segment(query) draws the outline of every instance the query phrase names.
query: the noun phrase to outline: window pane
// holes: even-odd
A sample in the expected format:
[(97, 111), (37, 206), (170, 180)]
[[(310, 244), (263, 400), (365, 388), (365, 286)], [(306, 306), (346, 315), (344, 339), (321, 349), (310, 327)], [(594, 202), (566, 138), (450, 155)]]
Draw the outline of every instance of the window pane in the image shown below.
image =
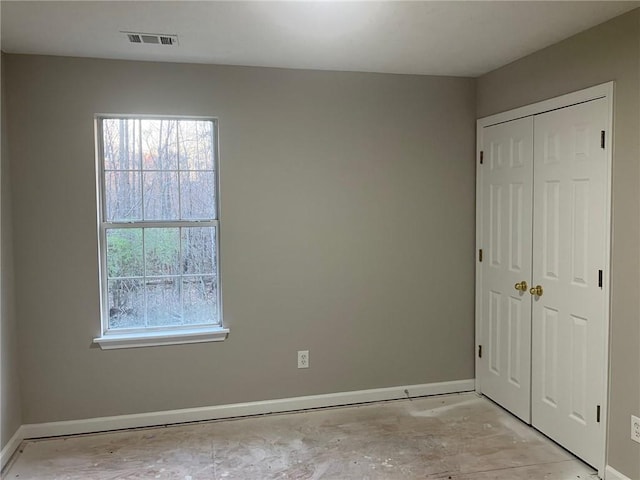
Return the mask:
[(178, 174), (174, 172), (144, 172), (144, 220), (173, 220), (178, 219), (179, 211), (178, 190)]
[[(106, 227), (106, 240), (101, 253), (107, 266), (102, 279), (108, 284), (104, 308), (107, 327), (112, 330), (186, 325), (220, 324), (218, 300), (217, 229), (209, 226), (181, 227), (179, 221), (202, 220), (215, 220), (217, 216), (215, 157), (216, 153), (215, 123), (209, 120), (120, 118), (100, 120), (104, 178), (101, 184), (104, 209), (103, 228)], [(130, 228), (117, 228), (108, 222), (126, 222)], [(148, 226), (144, 221), (155, 222)]]
[(142, 161), (143, 169), (150, 170), (178, 170), (177, 143), (177, 120), (142, 119), (141, 124), (142, 146)]
[(215, 177), (214, 172), (195, 172), (180, 172), (180, 189), (181, 199), (182, 219), (216, 219), (215, 206)]
[(126, 171), (128, 172), (105, 172), (105, 197), (107, 221), (111, 222), (118, 221), (125, 221), (140, 220), (142, 217), (142, 201), (140, 179), (140, 172)]
[(180, 237), (178, 228), (146, 228), (144, 232), (145, 264), (147, 276), (174, 275), (179, 274)]
[(110, 229), (106, 231), (107, 247), (107, 269), (109, 278), (120, 277), (144, 276), (142, 230), (130, 228), (127, 229)]
[(146, 278), (147, 314), (147, 322), (148, 326), (166, 326), (183, 325), (182, 319), (180, 299), (180, 281), (179, 277), (174, 277), (170, 278)]
[(179, 162), (181, 170), (214, 170), (213, 131), (213, 123), (210, 121), (199, 121), (181, 120), (178, 125), (179, 131)]
[(103, 122), (103, 128), (104, 170), (140, 170), (140, 127), (138, 119), (105, 119)]
[(181, 233), (182, 237), (181, 245), (182, 249), (182, 273), (187, 274), (214, 274), (216, 271), (215, 259), (216, 243), (216, 232), (215, 227), (191, 227), (187, 228), (183, 228)]
[(217, 312), (217, 284), (214, 276), (195, 276), (191, 277), (183, 277), (183, 294), (184, 324), (191, 324), (219, 323)]
[(140, 328), (145, 326), (144, 313), (144, 285), (142, 280), (132, 279), (127, 279), (123, 280), (109, 280), (108, 285), (108, 310), (109, 319), (108, 323), (109, 329), (130, 328)]

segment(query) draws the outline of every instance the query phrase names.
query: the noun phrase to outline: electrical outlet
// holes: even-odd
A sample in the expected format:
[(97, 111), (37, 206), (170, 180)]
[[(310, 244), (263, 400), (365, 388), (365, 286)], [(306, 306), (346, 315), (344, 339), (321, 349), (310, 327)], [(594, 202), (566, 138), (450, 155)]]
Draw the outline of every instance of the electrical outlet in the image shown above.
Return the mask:
[(302, 351), (298, 351), (298, 368), (300, 369), (305, 368), (309, 368), (309, 352), (308, 350), (304, 350)]
[(631, 439), (639, 443), (640, 443), (640, 418), (632, 415), (631, 418)]

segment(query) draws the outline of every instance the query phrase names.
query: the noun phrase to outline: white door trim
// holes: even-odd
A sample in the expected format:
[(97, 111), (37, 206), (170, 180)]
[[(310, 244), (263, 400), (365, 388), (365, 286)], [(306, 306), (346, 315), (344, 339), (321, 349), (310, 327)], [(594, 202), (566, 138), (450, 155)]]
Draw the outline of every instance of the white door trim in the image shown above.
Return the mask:
[(549, 99), (529, 105), (524, 106), (478, 119), (477, 123), (480, 128), (517, 119), (520, 118), (539, 114), (600, 98), (607, 98), (612, 99), (614, 86), (613, 81)]
[(603, 339), (606, 365), (604, 372), (603, 384), (607, 387), (601, 400), (602, 410), (601, 420), (604, 439), (603, 443), (604, 447), (599, 463), (595, 466), (598, 470), (599, 478), (604, 478), (606, 463), (608, 415), (610, 354), (609, 349), (610, 316), (611, 308), (610, 302), (611, 294), (610, 286), (611, 254), (611, 221), (613, 134), (613, 108), (614, 82), (612, 81), (536, 103), (482, 118), (477, 120), (476, 163), (477, 170), (476, 181), (476, 278), (475, 311), (476, 343), (475, 341), (476, 391), (482, 393), (481, 379), (478, 374), (480, 370), (478, 352), (482, 335), (481, 301), (482, 279), (478, 258), (479, 250), (483, 248), (482, 243), (482, 213), (483, 209), (482, 188), (482, 169), (479, 168), (481, 155), (483, 148), (483, 128), (493, 125), (529, 116), (536, 115), (553, 110), (605, 97), (607, 101), (607, 136), (605, 144), (606, 168), (606, 186), (605, 229), (610, 233), (606, 237), (605, 247), (606, 251), (606, 257), (603, 288), (605, 293), (605, 334)]

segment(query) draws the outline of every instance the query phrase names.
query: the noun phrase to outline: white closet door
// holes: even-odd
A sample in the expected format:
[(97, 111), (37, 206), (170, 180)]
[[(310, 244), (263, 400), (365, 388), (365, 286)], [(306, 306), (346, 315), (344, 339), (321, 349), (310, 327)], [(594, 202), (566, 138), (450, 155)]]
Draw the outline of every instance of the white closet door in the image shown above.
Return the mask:
[(524, 281), (528, 284), (531, 278), (531, 265), (533, 150), (533, 118), (529, 117), (484, 128), (482, 135), (484, 158), (481, 168), (482, 182), (482, 231), (483, 261), (479, 264), (481, 271), (482, 356), (479, 366), (481, 392), (498, 403), (526, 422), (530, 423), (531, 297), (527, 287), (519, 290), (514, 287)]
[(534, 171), (533, 283), (542, 287), (542, 296), (533, 295), (532, 322), (532, 425), (592, 465), (599, 465), (604, 447), (601, 423), (597, 423), (597, 410), (605, 395), (604, 372), (606, 365), (603, 337), (605, 333), (605, 292), (599, 284), (599, 270), (604, 269), (606, 246), (606, 156), (601, 144), (601, 133), (606, 127), (606, 99), (600, 99), (535, 116)]

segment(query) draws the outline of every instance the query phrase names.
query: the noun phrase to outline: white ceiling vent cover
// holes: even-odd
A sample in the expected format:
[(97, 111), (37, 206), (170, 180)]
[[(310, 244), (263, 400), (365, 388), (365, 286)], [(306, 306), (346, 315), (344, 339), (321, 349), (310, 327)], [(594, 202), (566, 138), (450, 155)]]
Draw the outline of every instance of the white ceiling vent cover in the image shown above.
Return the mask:
[(124, 32), (120, 32), (125, 35), (130, 43), (141, 44), (150, 44), (172, 46), (178, 45), (178, 36), (170, 34), (159, 34), (135, 32)]

